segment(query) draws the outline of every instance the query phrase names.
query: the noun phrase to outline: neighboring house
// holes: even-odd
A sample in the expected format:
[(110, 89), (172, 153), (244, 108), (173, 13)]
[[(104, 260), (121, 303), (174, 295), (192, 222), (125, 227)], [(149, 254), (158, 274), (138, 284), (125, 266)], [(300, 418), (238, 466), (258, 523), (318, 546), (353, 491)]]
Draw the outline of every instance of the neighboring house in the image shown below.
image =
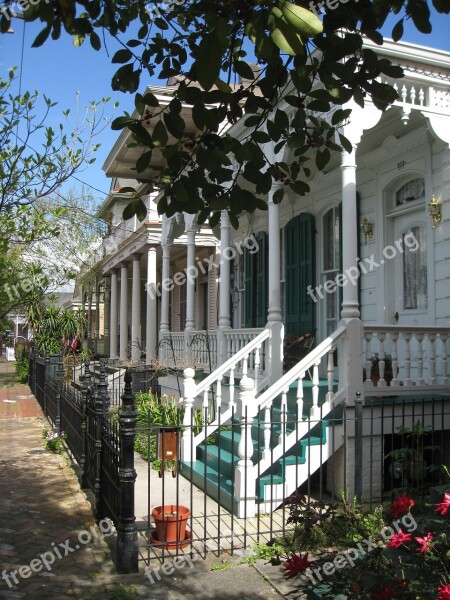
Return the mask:
[[(290, 414), (289, 394), (295, 394), (299, 427), (292, 433), (282, 429), (277, 442), (270, 441), (270, 424), (264, 442), (255, 441), (262, 458), (251, 468), (249, 448), (239, 448), (240, 463), (230, 475), (236, 486), (229, 504), (239, 516), (254, 514), (256, 501), (271, 509), (297, 488), (319, 465), (333, 455), (333, 483), (328, 473), (328, 488), (353, 487), (353, 461), (346, 464), (341, 449), (344, 436), (349, 448), (355, 433), (341, 431), (331, 447), (324, 434), (320, 449), (309, 444), (308, 466), (291, 462), (271, 497), (265, 493), (263, 475), (308, 433), (306, 417), (320, 422), (341, 404), (353, 407), (357, 392), (364, 398), (397, 396), (412, 404), (419, 395), (437, 394), (443, 407), (450, 406), (448, 347), (450, 319), (450, 54), (410, 44), (386, 42), (381, 48), (367, 41), (366, 46), (404, 67), (405, 77), (397, 83), (400, 100), (382, 114), (368, 100), (363, 110), (354, 104), (350, 121), (343, 128), (355, 151), (334, 155), (324, 172), (311, 171), (310, 193), (301, 198), (289, 190), (283, 204), (273, 204), (274, 186), (268, 196), (268, 210), (241, 215), (239, 230), (231, 229), (226, 211), (216, 231), (197, 226), (194, 215), (178, 214), (169, 219), (156, 215), (157, 192), (147, 196), (148, 215), (143, 222), (121, 219), (128, 194), (119, 194), (123, 179), (132, 179), (139, 148), (128, 146), (130, 133), (123, 131), (104, 165), (107, 176), (114, 178), (112, 190), (98, 214), (110, 220), (111, 230), (93, 267), (79, 278), (83, 289), (105, 286), (105, 355), (113, 359), (153, 362), (155, 357), (178, 367), (200, 366), (212, 371), (205, 383), (193, 380), (194, 371), (185, 371), (183, 399), (187, 416), (198, 398), (215, 403), (225, 424), (235, 404), (241, 416), (237, 379), (241, 384), (241, 396), (252, 409), (249, 419), (277, 405), (283, 416)], [(364, 432), (364, 447), (370, 445), (376, 484), (363, 475), (363, 495), (380, 496), (383, 464), (383, 433), (393, 432), (395, 409), (389, 416), (381, 414), (381, 431)], [(283, 339), (315, 333), (315, 348), (287, 374), (283, 376)], [(204, 433), (193, 438), (185, 432), (182, 445), (185, 473), (194, 477)], [(247, 475), (259, 483), (256, 499), (245, 493), (241, 475), (244, 463)], [(170, 97), (170, 88), (149, 88), (162, 103)], [(229, 130), (234, 136), (246, 136), (244, 118)], [(158, 152), (145, 177), (158, 173), (162, 158)], [(438, 430), (450, 429), (450, 421), (443, 411)], [(288, 149), (275, 158), (290, 163), (295, 159)], [(195, 130), (187, 107), (183, 107), (183, 118)], [(212, 475), (206, 491), (217, 498)], [(166, 377), (161, 384), (175, 391), (175, 383)], [(376, 388), (372, 380), (372, 369), (378, 377)], [(274, 152), (268, 143), (265, 152)], [(145, 186), (137, 189), (145, 196)]]

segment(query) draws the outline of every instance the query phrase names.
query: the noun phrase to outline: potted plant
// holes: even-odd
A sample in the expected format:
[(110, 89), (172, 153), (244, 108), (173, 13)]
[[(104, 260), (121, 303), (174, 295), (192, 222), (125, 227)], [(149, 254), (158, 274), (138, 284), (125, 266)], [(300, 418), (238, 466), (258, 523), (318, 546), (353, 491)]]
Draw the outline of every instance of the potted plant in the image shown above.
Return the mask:
[[(371, 379), (375, 387), (380, 378), (379, 363), (379, 357), (377, 353), (371, 357), (372, 370), (371, 368)], [(386, 352), (384, 359), (385, 365), (384, 374), (384, 378), (388, 386), (393, 379), (392, 362), (392, 356)]]
[(186, 531), (186, 527), (187, 521), (190, 516), (190, 511), (187, 507), (180, 505), (165, 505), (155, 507), (152, 511), (152, 515), (155, 522), (156, 529), (156, 533), (151, 534), (150, 538), (152, 542), (163, 548), (181, 548), (189, 544), (190, 536), (190, 532)]

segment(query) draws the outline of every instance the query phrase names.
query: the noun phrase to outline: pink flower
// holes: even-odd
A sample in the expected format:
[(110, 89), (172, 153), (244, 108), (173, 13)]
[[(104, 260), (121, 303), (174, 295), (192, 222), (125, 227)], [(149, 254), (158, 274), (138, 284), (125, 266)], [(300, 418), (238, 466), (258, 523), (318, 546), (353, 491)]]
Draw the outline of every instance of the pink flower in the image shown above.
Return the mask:
[(287, 580), (291, 578), (306, 570), (312, 563), (308, 559), (308, 552), (302, 557), (301, 555), (297, 555), (293, 553), (292, 558), (283, 564), (283, 567), (287, 570), (284, 574)]
[(404, 543), (411, 541), (411, 535), (410, 533), (406, 534), (401, 531), (400, 530), (397, 534), (393, 535), (391, 539), (387, 545), (388, 548), (398, 548)]
[(450, 600), (450, 584), (447, 584), (443, 587), (441, 587), (437, 588), (438, 593), (439, 591), (438, 600)]
[(391, 505), (390, 509), (392, 518), (398, 518), (402, 516), (407, 513), (410, 507), (414, 506), (415, 503), (414, 500), (404, 495), (398, 495), (396, 501)]
[(450, 493), (444, 493), (444, 501), (435, 505), (438, 507), (434, 510), (437, 512), (440, 512), (441, 516), (447, 514), (447, 512), (450, 506)]
[(416, 537), (415, 539), (417, 543), (421, 546), (418, 550), (420, 552), (424, 554), (428, 551), (432, 551), (433, 547), (432, 547), (431, 543), (433, 539), (433, 534), (428, 532), (427, 536), (423, 537)]

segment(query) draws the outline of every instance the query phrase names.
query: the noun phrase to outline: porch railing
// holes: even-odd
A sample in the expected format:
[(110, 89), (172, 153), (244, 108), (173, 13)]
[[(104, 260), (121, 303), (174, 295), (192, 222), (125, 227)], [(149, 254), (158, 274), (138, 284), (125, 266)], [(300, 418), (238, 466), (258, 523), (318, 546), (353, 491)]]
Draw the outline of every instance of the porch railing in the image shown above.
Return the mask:
[[(194, 379), (195, 371), (189, 368), (184, 370), (184, 395), (183, 402), (185, 407), (184, 422), (187, 427), (182, 439), (182, 456), (184, 461), (195, 461), (196, 447), (207, 437), (230, 419), (236, 410), (235, 392), (236, 388), (235, 376), (237, 371), (246, 377), (252, 364), (252, 372), (256, 386), (260, 379), (261, 354), (265, 351), (265, 347), (270, 341), (270, 329), (265, 329), (197, 385)], [(202, 397), (202, 411), (205, 421), (209, 421), (209, 415), (214, 415), (212, 422), (207, 424), (196, 436), (192, 435), (192, 425), (194, 421), (194, 403), (196, 399)], [(226, 388), (227, 402), (222, 405), (222, 400)], [(214, 404), (210, 407), (210, 395)]]
[(364, 361), (365, 371), (364, 388), (372, 394), (379, 392), (384, 394), (387, 387), (398, 392), (410, 392), (419, 389), (428, 389), (432, 391), (448, 388), (449, 380), (449, 369), (447, 344), (450, 336), (450, 327), (432, 327), (384, 325), (364, 326)]

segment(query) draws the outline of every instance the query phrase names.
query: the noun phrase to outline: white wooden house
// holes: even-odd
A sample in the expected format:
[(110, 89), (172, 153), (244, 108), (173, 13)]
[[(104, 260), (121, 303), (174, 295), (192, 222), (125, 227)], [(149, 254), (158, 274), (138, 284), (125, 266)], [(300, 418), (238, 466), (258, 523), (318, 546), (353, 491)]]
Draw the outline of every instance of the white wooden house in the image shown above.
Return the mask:
[[(229, 504), (239, 516), (254, 514), (257, 502), (270, 510), (294, 490), (321, 464), (333, 456), (333, 483), (329, 477), (328, 487), (352, 486), (352, 428), (333, 436), (333, 445), (324, 433), (317, 446), (308, 445), (309, 461), (288, 460), (276, 486), (265, 487), (264, 475), (308, 434), (311, 426), (303, 410), (308, 397), (309, 418), (322, 422), (342, 402), (351, 410), (358, 392), (362, 399), (397, 395), (413, 403), (416, 397), (433, 394), (446, 407), (450, 403), (448, 349), (450, 302), (450, 54), (410, 44), (386, 42), (381, 48), (367, 41), (366, 45), (404, 68), (405, 77), (397, 83), (400, 99), (383, 114), (368, 101), (363, 109), (355, 105), (343, 132), (353, 145), (353, 153), (335, 154), (323, 173), (313, 171), (308, 181), (312, 191), (302, 198), (289, 191), (280, 206), (272, 201), (275, 185), (267, 196), (268, 210), (241, 215), (239, 230), (231, 229), (226, 211), (216, 231), (197, 225), (194, 215), (178, 214), (170, 219), (156, 215), (157, 193), (147, 197), (148, 215), (143, 222), (121, 219), (124, 197), (114, 188), (98, 214), (111, 218), (111, 229), (102, 250), (79, 281), (84, 287), (105, 285), (105, 354), (114, 359), (152, 362), (155, 356), (179, 367), (205, 367), (205, 379), (199, 382), (191, 368), (184, 370), (183, 400), (187, 425), (194, 402), (214, 402), (216, 419), (207, 432), (228, 421), (236, 408), (244, 432), (258, 413), (267, 415), (263, 439), (229, 448), (239, 458), (227, 481), (235, 482)], [(370, 431), (364, 431), (364, 444), (379, 456), (363, 474), (363, 493), (382, 494), (372, 480), (382, 469), (383, 435), (402, 421), (394, 406)], [(128, 147), (129, 132), (123, 131), (103, 167), (116, 188), (124, 180), (133, 178), (138, 149)], [(283, 373), (284, 335), (301, 335), (315, 331), (315, 346), (291, 371)], [(183, 437), (183, 461), (195, 479), (196, 463), (201, 462), (203, 432), (192, 439), (188, 429)], [(277, 441), (273, 442), (269, 418), (275, 402), (281, 415)], [(291, 432), (282, 427), (291, 410), (294, 395), (298, 426)], [(170, 98), (171, 88), (150, 88), (162, 103)], [(247, 135), (243, 119), (228, 130), (235, 136)], [(208, 460), (209, 493), (214, 496), (214, 464)], [(444, 409), (433, 428), (450, 429)], [(158, 172), (163, 157), (156, 155), (147, 176)], [(345, 436), (348, 447), (347, 464), (339, 453)], [(188, 108), (183, 107), (183, 118), (195, 130)], [(376, 387), (371, 379), (374, 363), (380, 375)], [(167, 391), (177, 387), (168, 377), (162, 383)], [(277, 160), (293, 161), (287, 149)], [(191, 344), (195, 335), (201, 344)], [(160, 342), (170, 339), (170, 348)], [(392, 370), (389, 383), (385, 372)], [(266, 144), (266, 154), (274, 150)]]

